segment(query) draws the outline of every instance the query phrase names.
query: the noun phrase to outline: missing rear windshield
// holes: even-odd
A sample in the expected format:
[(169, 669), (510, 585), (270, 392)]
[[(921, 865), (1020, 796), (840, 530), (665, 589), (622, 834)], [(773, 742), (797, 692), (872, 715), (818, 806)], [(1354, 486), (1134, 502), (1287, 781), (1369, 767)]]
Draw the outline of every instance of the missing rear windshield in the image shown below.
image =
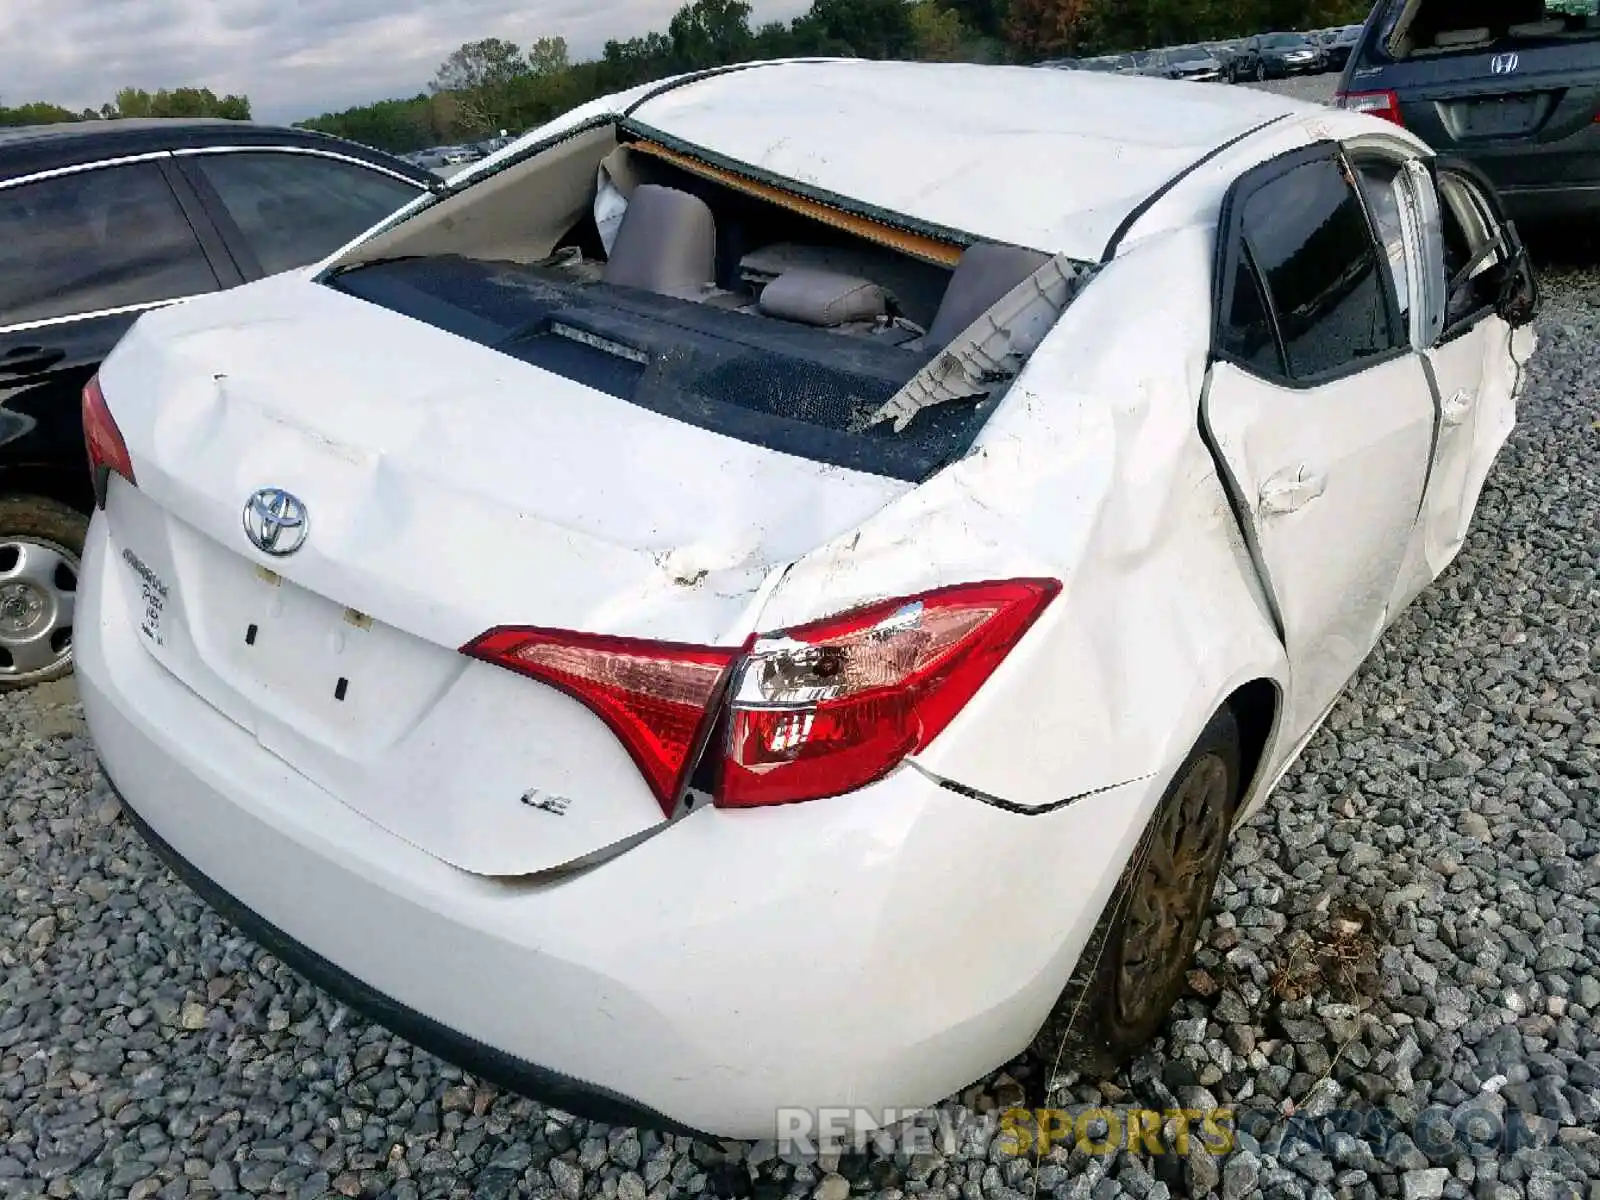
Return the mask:
[(1600, 39), (1600, 0), (1511, 0), (1409, 0), (1401, 8), (1385, 43), (1395, 59), (1413, 59), (1567, 44)]
[(817, 462), (912, 481), (921, 481), (965, 452), (1024, 364), (1092, 272), (1091, 266), (1033, 250), (838, 208), (639, 137), (622, 143), (612, 127), (594, 127), (445, 198), (361, 246), (322, 277), (324, 284), (471, 340), (589, 389), (724, 435)]

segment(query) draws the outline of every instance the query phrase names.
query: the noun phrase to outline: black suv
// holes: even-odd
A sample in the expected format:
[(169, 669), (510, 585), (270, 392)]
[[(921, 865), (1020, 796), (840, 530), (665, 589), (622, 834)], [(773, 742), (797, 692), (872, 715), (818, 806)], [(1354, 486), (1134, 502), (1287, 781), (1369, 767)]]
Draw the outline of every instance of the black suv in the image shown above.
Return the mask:
[(375, 150), (309, 131), (218, 120), (113, 120), (0, 130), (0, 689), (57, 677), (70, 669), (73, 603), (81, 549), (92, 499), (83, 443), (80, 392), (101, 361), (141, 312), (318, 261), (439, 182), (428, 173)]
[(1383, 0), (1369, 21), (1341, 81), (1338, 103), (1401, 123), (1439, 151), (1472, 162), (1496, 184), (1511, 215), (1523, 219), (1600, 214), (1600, 0)]

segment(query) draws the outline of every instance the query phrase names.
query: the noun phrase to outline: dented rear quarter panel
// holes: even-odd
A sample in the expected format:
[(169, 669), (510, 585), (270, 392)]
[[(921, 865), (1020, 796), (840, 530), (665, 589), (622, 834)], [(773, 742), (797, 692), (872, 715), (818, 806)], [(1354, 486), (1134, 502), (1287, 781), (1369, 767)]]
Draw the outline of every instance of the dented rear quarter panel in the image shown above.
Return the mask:
[[(768, 629), (805, 620), (822, 611), (962, 580), (1046, 575), (1063, 581), (1062, 594), (951, 726), (915, 761), (929, 774), (1030, 809), (1121, 784), (1165, 777), (1180, 762), (1210, 715), (1238, 685), (1259, 677), (1286, 686), (1287, 664), (1217, 469), (1198, 431), (1198, 403), (1207, 364), (1214, 230), (1192, 225), (1150, 239), (1106, 267), (1075, 301), (1030, 361), (968, 455), (836, 540), (797, 562), (779, 584), (761, 616)], [(1130, 789), (1152, 806), (1159, 788)]]

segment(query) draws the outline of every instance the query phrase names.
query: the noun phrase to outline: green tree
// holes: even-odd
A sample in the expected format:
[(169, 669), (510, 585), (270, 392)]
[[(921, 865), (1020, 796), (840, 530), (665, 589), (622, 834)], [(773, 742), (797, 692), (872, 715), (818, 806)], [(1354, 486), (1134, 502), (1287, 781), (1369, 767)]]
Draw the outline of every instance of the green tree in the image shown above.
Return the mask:
[(114, 103), (102, 107), (101, 115), (110, 118), (182, 117), (191, 118), (199, 117), (249, 120), (251, 114), (248, 96), (230, 94), (219, 98), (210, 88), (181, 87), (176, 89), (160, 89), (153, 93), (143, 89), (125, 88), (118, 91)]
[(81, 115), (52, 103), (35, 101), (9, 108), (0, 104), (0, 126), (16, 126), (73, 122), (83, 119)]
[(492, 37), (478, 41), (466, 43), (453, 52), (439, 67), (431, 86), (435, 92), (471, 92), (504, 85), (529, 72), (530, 67), (521, 50), (515, 43)]
[(528, 47), (527, 56), (530, 73), (536, 77), (545, 78), (557, 76), (569, 70), (569, 59), (567, 43), (563, 37), (539, 37)]
[(790, 26), (780, 21), (764, 23), (753, 35), (750, 55), (751, 59), (772, 59), (790, 57), (798, 53), (795, 36)]
[(675, 59), (685, 69), (698, 69), (728, 64), (747, 57), (753, 41), (748, 22), (752, 7), (743, 0), (694, 0), (674, 13), (668, 31)]
[(909, 15), (912, 33), (914, 57), (923, 61), (959, 61), (963, 56), (970, 34), (957, 13), (936, 0), (912, 0)]
[(815, 0), (811, 9), (794, 21), (793, 30), (803, 52), (843, 55), (877, 59), (907, 58), (915, 47), (909, 5), (903, 0)]
[(1075, 55), (1094, 32), (1095, 5), (1089, 0), (1012, 0), (1004, 29), (1006, 38), (1030, 59), (1061, 55)]

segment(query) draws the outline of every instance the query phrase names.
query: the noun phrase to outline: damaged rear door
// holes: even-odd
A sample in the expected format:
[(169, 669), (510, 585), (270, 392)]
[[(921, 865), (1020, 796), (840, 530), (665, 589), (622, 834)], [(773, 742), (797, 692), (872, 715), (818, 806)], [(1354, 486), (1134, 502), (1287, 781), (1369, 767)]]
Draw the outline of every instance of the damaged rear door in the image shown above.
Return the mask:
[(1225, 478), (1275, 612), (1294, 674), (1289, 728), (1305, 728), (1328, 705), (1372, 647), (1385, 623), (1389, 600), (1418, 516), (1432, 443), (1434, 406), (1421, 359), (1411, 350), (1393, 287), (1340, 147), (1330, 142), (1291, 153), (1259, 167), (1237, 180), (1224, 205), (1220, 230), (1213, 362), (1201, 408), (1202, 426)]

